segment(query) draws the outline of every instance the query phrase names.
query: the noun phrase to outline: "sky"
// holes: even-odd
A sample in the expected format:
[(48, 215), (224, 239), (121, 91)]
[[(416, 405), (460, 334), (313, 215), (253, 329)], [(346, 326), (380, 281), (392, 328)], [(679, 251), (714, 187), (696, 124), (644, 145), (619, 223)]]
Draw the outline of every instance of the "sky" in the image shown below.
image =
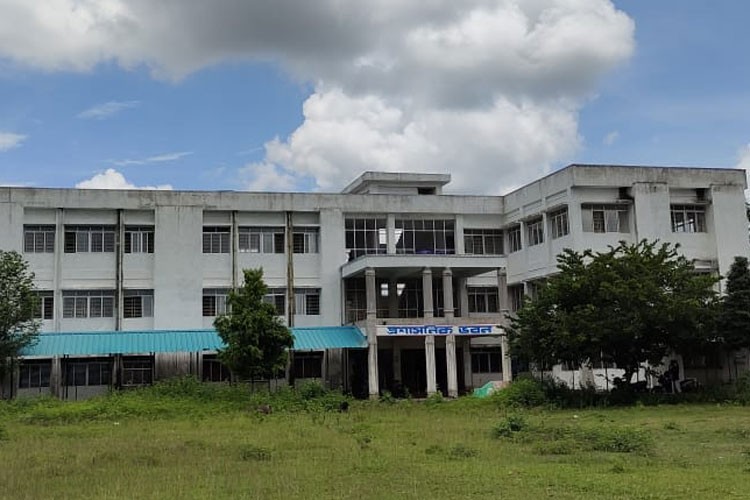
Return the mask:
[(365, 170), (451, 173), (453, 179), (446, 192), (500, 195), (570, 163), (750, 168), (750, 66), (748, 62), (750, 2), (690, 0), (429, 0), (319, 0), (315, 2), (243, 0), (44, 0), (0, 0), (0, 186), (336, 192)]

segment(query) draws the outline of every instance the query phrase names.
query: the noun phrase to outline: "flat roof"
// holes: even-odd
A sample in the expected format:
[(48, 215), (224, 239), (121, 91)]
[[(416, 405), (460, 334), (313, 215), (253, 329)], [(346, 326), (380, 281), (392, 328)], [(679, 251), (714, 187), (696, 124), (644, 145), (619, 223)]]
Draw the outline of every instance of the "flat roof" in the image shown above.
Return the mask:
[(392, 172), (366, 171), (356, 178), (341, 191), (342, 194), (357, 194), (367, 187), (372, 184), (402, 184), (412, 186), (417, 186), (432, 187), (443, 186), (449, 183), (451, 179), (451, 174), (424, 173)]

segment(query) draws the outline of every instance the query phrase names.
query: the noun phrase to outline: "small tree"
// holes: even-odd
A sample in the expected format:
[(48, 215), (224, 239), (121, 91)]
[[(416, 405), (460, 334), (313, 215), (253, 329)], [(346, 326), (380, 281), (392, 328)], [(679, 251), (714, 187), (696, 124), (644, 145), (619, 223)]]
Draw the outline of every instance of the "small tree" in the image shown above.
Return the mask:
[(293, 346), (293, 337), (289, 329), (282, 323), (274, 305), (264, 301), (264, 297), (267, 293), (267, 287), (264, 282), (262, 269), (245, 269), (244, 274), (244, 283), (242, 287), (229, 293), (228, 304), (229, 312), (216, 318), (214, 324), (219, 335), (227, 346), (219, 351), (219, 359), (235, 374), (242, 378), (270, 378), (280, 369), (284, 368), (287, 360), (287, 350)]
[(33, 344), (37, 339), (40, 323), (34, 319), (38, 298), (34, 290), (34, 275), (28, 268), (28, 264), (19, 253), (12, 251), (0, 251), (0, 381), (4, 378), (9, 368), (22, 349)]
[(736, 256), (727, 276), (726, 285), (726, 293), (722, 298), (718, 324), (719, 334), (727, 347), (731, 349), (750, 348), (750, 271), (747, 257)]
[(540, 289), (537, 298), (526, 302), (512, 322), (510, 334), (511, 344), (515, 353), (531, 361), (544, 364), (566, 362), (578, 365), (584, 362), (602, 359), (614, 362), (625, 371), (625, 380), (629, 380), (644, 361), (657, 366), (670, 351), (678, 351), (697, 345), (711, 337), (709, 322), (715, 293), (712, 287), (717, 278), (695, 273), (693, 265), (677, 252), (677, 246), (644, 241), (637, 244), (621, 243), (605, 252), (584, 251), (580, 253), (567, 249), (558, 258), (559, 274), (552, 276)]

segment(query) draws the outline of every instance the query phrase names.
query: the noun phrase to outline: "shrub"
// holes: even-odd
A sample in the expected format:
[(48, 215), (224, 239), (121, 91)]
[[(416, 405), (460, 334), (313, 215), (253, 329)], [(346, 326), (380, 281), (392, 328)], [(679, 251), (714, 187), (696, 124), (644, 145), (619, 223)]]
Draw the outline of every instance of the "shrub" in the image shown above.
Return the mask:
[(525, 407), (527, 408), (545, 405), (547, 402), (542, 384), (538, 380), (528, 378), (519, 379), (511, 383), (507, 388), (494, 392), (491, 396), (492, 400), (502, 407)]
[(525, 418), (519, 414), (511, 414), (502, 419), (493, 429), (492, 433), (494, 438), (504, 438), (511, 437), (515, 434), (527, 428), (527, 423)]
[(427, 397), (425, 401), (425, 405), (429, 406), (433, 406), (438, 405), (444, 402), (444, 398), (441, 392), (440, 391), (436, 391), (436, 392)]
[(307, 381), (300, 386), (298, 390), (299, 394), (302, 399), (308, 401), (325, 396), (328, 392), (326, 388), (319, 382), (315, 381)]
[(587, 443), (587, 447), (594, 451), (599, 451), (621, 453), (647, 453), (651, 451), (653, 445), (653, 441), (650, 435), (642, 430), (625, 427), (595, 427), (579, 431), (579, 438), (583, 443)]

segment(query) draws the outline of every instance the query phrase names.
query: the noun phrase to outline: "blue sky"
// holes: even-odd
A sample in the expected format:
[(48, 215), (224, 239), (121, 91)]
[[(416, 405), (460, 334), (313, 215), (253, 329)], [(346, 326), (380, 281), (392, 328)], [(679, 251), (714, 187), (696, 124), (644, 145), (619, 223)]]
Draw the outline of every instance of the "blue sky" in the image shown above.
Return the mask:
[(301, 13), (292, 0), (273, 3), (220, 1), (213, 10), (200, 2), (166, 1), (158, 12), (149, 2), (51, 0), (41, 7), (32, 2), (0, 0), (0, 184), (53, 187), (155, 187), (179, 189), (338, 190), (364, 169), (450, 172), (457, 192), (500, 193), (572, 162), (750, 168), (750, 66), (746, 63), (748, 2), (560, 0), (468, 0), (459, 3), (437, 0), (426, 7), (405, 7), (383, 0), (352, 2), (325, 0)]

